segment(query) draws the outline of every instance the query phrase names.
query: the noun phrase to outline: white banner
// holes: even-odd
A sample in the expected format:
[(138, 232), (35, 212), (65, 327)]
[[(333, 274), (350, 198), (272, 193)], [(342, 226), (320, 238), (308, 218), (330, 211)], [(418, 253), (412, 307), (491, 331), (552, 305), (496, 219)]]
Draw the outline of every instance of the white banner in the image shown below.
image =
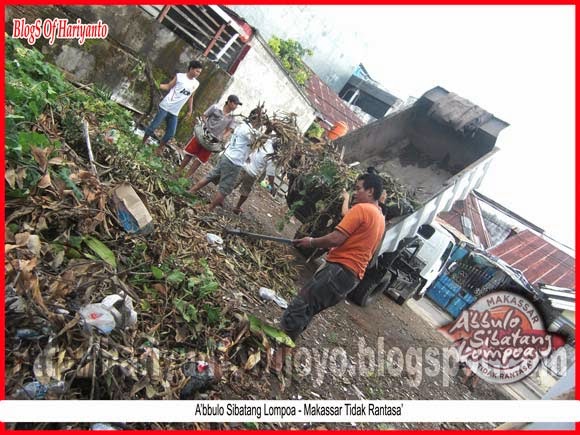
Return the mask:
[(54, 401), (50, 400), (22, 401), (9, 400), (0, 402), (0, 421), (7, 422), (177, 422), (461, 422), (580, 422), (580, 401), (543, 401), (539, 400), (521, 401), (463, 401), (455, 400), (395, 401), (281, 400), (233, 401), (226, 400), (210, 401)]

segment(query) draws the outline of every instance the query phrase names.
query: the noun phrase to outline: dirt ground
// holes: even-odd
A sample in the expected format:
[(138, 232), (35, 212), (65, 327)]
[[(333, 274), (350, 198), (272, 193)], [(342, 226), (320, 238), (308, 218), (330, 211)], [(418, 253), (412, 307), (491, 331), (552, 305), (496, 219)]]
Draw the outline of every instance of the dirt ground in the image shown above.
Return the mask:
[[(493, 386), (480, 381), (474, 387), (463, 384), (464, 372), (458, 372), (456, 362), (444, 358), (443, 352), (449, 345), (448, 341), (410, 308), (398, 305), (385, 296), (380, 298), (371, 306), (362, 308), (346, 301), (318, 315), (302, 336), (288, 366), (282, 376), (269, 373), (247, 374), (250, 378), (236, 386), (220, 384), (217, 388), (222, 399), (297, 399), (314, 400), (321, 399), (354, 400), (362, 399), (377, 400), (502, 400), (510, 399)], [(257, 185), (244, 206), (241, 222), (259, 222), (263, 233), (292, 238), (300, 223), (293, 219), (279, 232), (277, 226), (288, 211), (283, 197), (273, 198), (265, 189)], [(378, 424), (315, 424), (311, 428), (420, 429), (492, 429), (500, 423), (432, 423), (426, 424), (400, 423)], [(253, 308), (251, 313), (277, 326), (283, 310), (270, 300)], [(305, 263), (305, 259), (296, 251), (296, 264), (300, 273), (296, 280), (296, 290), (312, 275), (318, 265)], [(218, 213), (231, 213), (239, 197), (237, 190), (226, 199), (225, 208)], [(209, 200), (216, 188), (211, 185), (201, 191), (201, 196)], [(208, 172), (210, 165), (206, 165), (194, 176), (197, 181)]]

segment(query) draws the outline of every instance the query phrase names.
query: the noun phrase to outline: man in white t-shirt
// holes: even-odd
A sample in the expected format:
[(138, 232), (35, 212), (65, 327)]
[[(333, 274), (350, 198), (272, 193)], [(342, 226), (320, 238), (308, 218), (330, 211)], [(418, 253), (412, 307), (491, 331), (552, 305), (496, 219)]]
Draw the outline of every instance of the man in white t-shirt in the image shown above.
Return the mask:
[(237, 183), (236, 187), (240, 185), (240, 197), (236, 206), (233, 211), (236, 214), (242, 213), (241, 207), (248, 198), (257, 179), (262, 174), (265, 168), (272, 195), (275, 195), (274, 183), (276, 168), (273, 159), (277, 145), (277, 138), (273, 138), (268, 140), (259, 148), (250, 154), (248, 161), (244, 166)]
[(242, 122), (234, 131), (232, 135), (225, 151), (217, 165), (207, 176), (191, 188), (190, 193), (194, 193), (204, 187), (211, 182), (218, 184), (218, 190), (209, 207), (210, 212), (218, 205), (223, 207), (225, 197), (233, 191), (236, 182), (250, 152), (252, 146), (260, 133), (257, 129), (263, 124), (263, 115), (257, 107), (250, 114), (247, 121)]
[(145, 131), (143, 141), (144, 145), (148, 139), (164, 120), (166, 121), (166, 130), (164, 135), (160, 141), (158, 149), (156, 151), (156, 156), (161, 156), (167, 143), (175, 134), (177, 127), (179, 113), (181, 109), (187, 101), (189, 108), (187, 115), (188, 118), (193, 114), (193, 94), (199, 85), (197, 78), (200, 74), (202, 70), (202, 64), (198, 61), (190, 61), (187, 73), (178, 73), (169, 83), (160, 85), (160, 90), (169, 91), (159, 105), (159, 109), (155, 117)]

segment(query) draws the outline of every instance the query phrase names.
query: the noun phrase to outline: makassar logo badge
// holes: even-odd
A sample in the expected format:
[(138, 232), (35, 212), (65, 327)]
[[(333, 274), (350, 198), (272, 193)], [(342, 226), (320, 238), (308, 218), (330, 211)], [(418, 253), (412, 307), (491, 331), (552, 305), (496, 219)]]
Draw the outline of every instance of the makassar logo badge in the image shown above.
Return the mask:
[(553, 350), (552, 335), (546, 332), (541, 316), (535, 306), (522, 296), (506, 291), (499, 291), (481, 297), (468, 309), (463, 311), (457, 320), (440, 329), (450, 337), (459, 353), (460, 361), (465, 362), (474, 373), (487, 382), (503, 384), (517, 382), (532, 373), (542, 359), (548, 357)]

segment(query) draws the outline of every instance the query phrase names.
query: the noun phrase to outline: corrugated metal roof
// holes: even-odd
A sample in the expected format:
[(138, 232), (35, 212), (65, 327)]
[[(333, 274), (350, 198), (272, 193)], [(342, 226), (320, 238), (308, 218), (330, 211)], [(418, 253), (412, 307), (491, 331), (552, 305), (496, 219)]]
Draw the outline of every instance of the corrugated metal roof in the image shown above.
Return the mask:
[(529, 230), (525, 230), (507, 239), (501, 244), (491, 249), (490, 253), (500, 258), (515, 268), (523, 272), (527, 279), (533, 284), (540, 283), (561, 287), (575, 289), (575, 262), (573, 258)]
[[(440, 213), (440, 218), (444, 220), (468, 237), (472, 242), (484, 248), (489, 248), (490, 244), (490, 238), (483, 220), (483, 217), (477, 199), (470, 193), (464, 201), (456, 201), (450, 211)], [(472, 234), (468, 234), (468, 232), (464, 226), (464, 222), (462, 222), (462, 217), (468, 218), (471, 223), (471, 230)]]
[(343, 100), (313, 72), (306, 85), (306, 92), (311, 102), (325, 119), (333, 124), (339, 121), (346, 122), (350, 132), (364, 125), (364, 122), (349, 108), (344, 100)]

